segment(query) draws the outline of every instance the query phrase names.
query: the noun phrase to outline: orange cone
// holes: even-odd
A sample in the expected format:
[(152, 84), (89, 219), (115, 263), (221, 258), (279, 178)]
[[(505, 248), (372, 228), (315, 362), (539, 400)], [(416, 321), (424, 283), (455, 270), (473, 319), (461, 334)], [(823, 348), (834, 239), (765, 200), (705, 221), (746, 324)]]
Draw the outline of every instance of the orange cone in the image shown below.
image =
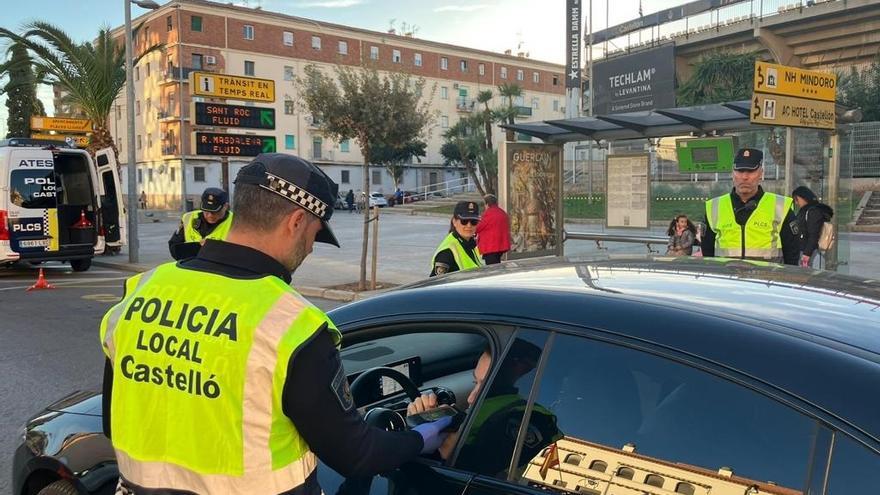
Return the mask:
[(28, 288), (26, 291), (46, 289), (55, 289), (55, 286), (48, 283), (44, 276), (43, 268), (40, 268), (38, 278), (35, 284)]
[(92, 227), (92, 223), (88, 220), (85, 214), (85, 210), (81, 210), (81, 215), (79, 219), (72, 227), (73, 228), (83, 229)]

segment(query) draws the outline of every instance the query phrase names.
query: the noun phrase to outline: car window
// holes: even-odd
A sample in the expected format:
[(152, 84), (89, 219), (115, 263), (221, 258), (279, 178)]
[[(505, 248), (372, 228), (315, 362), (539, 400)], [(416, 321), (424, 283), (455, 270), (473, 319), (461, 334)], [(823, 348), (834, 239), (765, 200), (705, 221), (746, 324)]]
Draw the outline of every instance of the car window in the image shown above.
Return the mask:
[(752, 486), (760, 493), (802, 494), (807, 472), (808, 457), (818, 425), (815, 421), (750, 389), (698, 369), (645, 352), (575, 336), (558, 334), (552, 342), (529, 421), (531, 427), (549, 421), (546, 416), (552, 416), (560, 432), (559, 439), (534, 456), (525, 446), (517, 464), (523, 466), (521, 473), (513, 473), (509, 479), (525, 484), (548, 486), (579, 493), (605, 493), (609, 486), (621, 485), (652, 494), (651, 486), (676, 493), (749, 493)]
[(858, 495), (870, 493), (875, 493), (880, 485), (880, 455), (842, 434), (836, 433), (834, 442), (828, 490), (828, 495)]
[[(460, 450), (455, 462), (457, 468), (476, 473), (504, 478), (509, 468), (531, 389), (535, 379), (537, 367), (548, 333), (534, 330), (519, 330), (509, 345), (499, 367), (493, 365), (494, 371), (485, 385), (484, 397), (472, 411)], [(536, 422), (535, 428), (528, 432), (527, 449), (536, 452), (553, 441), (556, 433), (555, 425)]]

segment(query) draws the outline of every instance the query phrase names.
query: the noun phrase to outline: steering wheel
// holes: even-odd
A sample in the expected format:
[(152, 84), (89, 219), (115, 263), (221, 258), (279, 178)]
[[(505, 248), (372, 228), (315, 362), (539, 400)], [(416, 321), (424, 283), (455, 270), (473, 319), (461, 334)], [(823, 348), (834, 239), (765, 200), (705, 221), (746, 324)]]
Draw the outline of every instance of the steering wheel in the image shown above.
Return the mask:
[[(355, 398), (363, 396), (366, 391), (363, 387), (374, 387), (380, 377), (391, 379), (399, 385), (410, 400), (413, 401), (420, 396), (420, 392), (414, 383), (404, 374), (394, 369), (387, 367), (375, 367), (361, 373), (351, 384), (351, 393)], [(403, 416), (392, 409), (381, 407), (375, 407), (365, 413), (364, 420), (367, 424), (389, 431), (406, 431), (408, 427)]]

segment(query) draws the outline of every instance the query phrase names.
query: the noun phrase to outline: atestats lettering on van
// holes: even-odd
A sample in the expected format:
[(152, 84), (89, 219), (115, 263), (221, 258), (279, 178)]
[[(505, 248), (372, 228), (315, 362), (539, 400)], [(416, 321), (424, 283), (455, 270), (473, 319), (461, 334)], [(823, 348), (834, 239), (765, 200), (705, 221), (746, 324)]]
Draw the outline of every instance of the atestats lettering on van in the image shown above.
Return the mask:
[(18, 166), (21, 168), (54, 168), (54, 161), (50, 159), (20, 159)]

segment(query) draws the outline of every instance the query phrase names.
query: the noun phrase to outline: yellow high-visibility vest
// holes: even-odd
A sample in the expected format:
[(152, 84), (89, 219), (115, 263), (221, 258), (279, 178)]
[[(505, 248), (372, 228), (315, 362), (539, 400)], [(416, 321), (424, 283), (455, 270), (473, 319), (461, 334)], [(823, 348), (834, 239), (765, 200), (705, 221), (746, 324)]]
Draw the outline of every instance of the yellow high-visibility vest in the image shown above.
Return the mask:
[(743, 258), (782, 262), (783, 258), (782, 247), (780, 235), (785, 217), (792, 208), (792, 198), (765, 192), (744, 226), (737, 224), (731, 196), (727, 194), (712, 199), (706, 202), (706, 215), (709, 220), (709, 226), (715, 233), (715, 257)]
[(325, 327), (338, 346), (342, 337), (328, 317), (276, 276), (242, 280), (177, 267), (173, 262), (128, 279), (125, 298), (109, 310), (101, 322), (102, 348), (114, 367), (111, 412), (112, 441), (122, 477), (141, 487), (181, 490), (202, 494), (277, 494), (303, 485), (315, 468), (318, 461), (294, 425), (283, 413), (281, 399), (289, 362), (296, 349)]
[(458, 239), (453, 233), (449, 233), (440, 244), (436, 250), (432, 258), (432, 262), (431, 271), (434, 267), (434, 261), (439, 253), (446, 249), (450, 249), (456, 262), (460, 271), (468, 270), (478, 268), (482, 266), (481, 255), (478, 248), (474, 247), (474, 253), (476, 257), (476, 261), (470, 257), (462, 246)]
[(181, 221), (184, 227), (184, 232), (185, 242), (198, 242), (204, 239), (221, 240), (225, 240), (231, 228), (233, 216), (233, 212), (229, 211), (225, 219), (220, 222), (207, 236), (203, 237), (195, 227), (195, 223), (199, 216), (200, 211), (191, 211), (182, 215)]

